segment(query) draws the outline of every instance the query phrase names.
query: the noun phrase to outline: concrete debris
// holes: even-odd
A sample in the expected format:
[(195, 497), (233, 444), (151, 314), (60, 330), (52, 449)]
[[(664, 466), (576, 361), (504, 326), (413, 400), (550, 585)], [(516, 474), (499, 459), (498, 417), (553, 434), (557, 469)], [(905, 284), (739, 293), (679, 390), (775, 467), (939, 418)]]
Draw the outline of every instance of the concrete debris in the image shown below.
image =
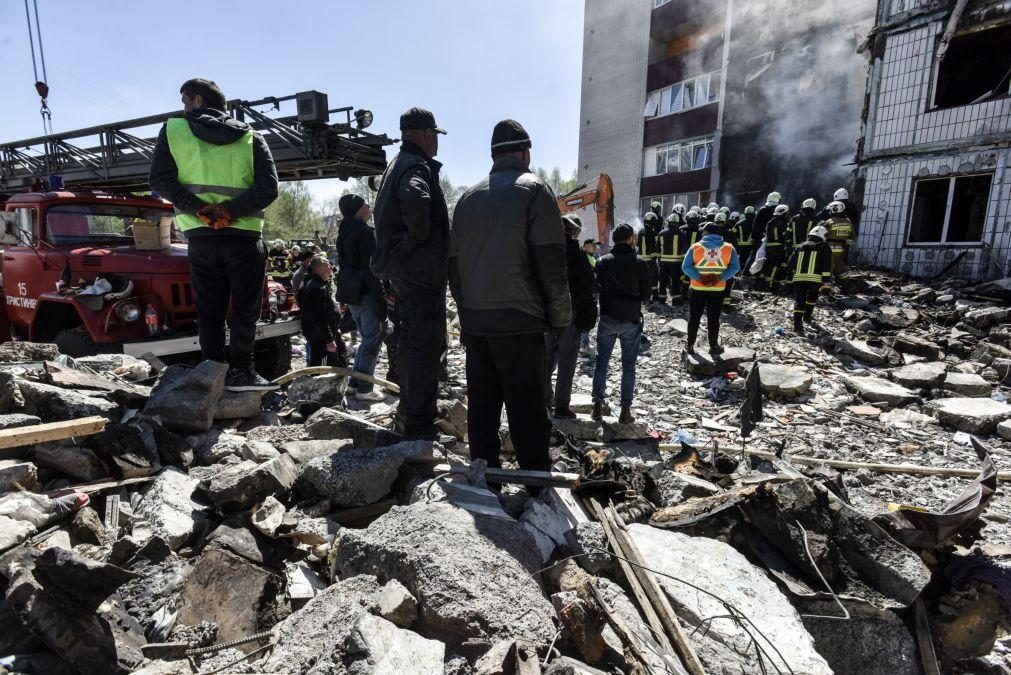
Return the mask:
[[(696, 633), (693, 644), (708, 671), (763, 673), (752, 639), (761, 640), (756, 631), (760, 631), (779, 653), (766, 649), (763, 660), (781, 669), (799, 673), (828, 675), (833, 671), (815, 648), (813, 639), (804, 626), (799, 615), (767, 575), (729, 545), (716, 540), (657, 529), (646, 525), (634, 524), (629, 526), (629, 532), (648, 565), (660, 573), (687, 580), (706, 591), (702, 592), (665, 576), (659, 576), (660, 583), (670, 596), (680, 620), (692, 627), (705, 620), (709, 628), (708, 633)], [(712, 595), (729, 600), (744, 618), (740, 621), (720, 618), (728, 613), (726, 607)]]
[(929, 363), (915, 363), (893, 369), (888, 373), (890, 378), (896, 383), (904, 387), (916, 389), (928, 389), (939, 387), (944, 380), (947, 373), (947, 364), (937, 362)]
[(687, 370), (690, 374), (712, 376), (723, 372), (736, 370), (741, 364), (755, 359), (756, 353), (753, 349), (741, 347), (728, 347), (716, 359), (706, 351), (701, 349), (691, 354), (686, 355)]
[(60, 355), (57, 345), (50, 343), (36, 343), (21, 341), (8, 341), (0, 344), (0, 363), (23, 363), (37, 361), (51, 361), (57, 359)]
[(223, 392), (228, 365), (212, 361), (204, 361), (194, 368), (178, 365), (170, 366), (162, 372), (144, 409), (146, 415), (159, 418), (167, 429), (177, 432), (207, 432), (213, 424), (217, 403)]
[(381, 617), (403, 628), (409, 628), (418, 617), (418, 600), (398, 581), (392, 578), (383, 588), (378, 599), (378, 612)]
[(38, 481), (38, 471), (36, 465), (31, 462), (15, 460), (0, 460), (0, 494), (21, 490), (38, 491), (41, 487)]
[(172, 550), (178, 550), (187, 545), (205, 514), (205, 507), (194, 500), (193, 495), (198, 485), (197, 481), (175, 467), (168, 467), (157, 476), (140, 500), (134, 514), (135, 521), (134, 530), (139, 533), (145, 530), (152, 536), (160, 537)]
[(408, 672), (420, 675), (442, 675), (444, 671), (445, 645), (440, 641), (426, 639), (415, 633), (398, 627), (386, 619), (369, 614), (362, 614), (344, 643), (345, 663), (349, 675), (401, 675)]
[(979, 375), (975, 373), (948, 372), (941, 386), (946, 391), (952, 392), (961, 396), (974, 397), (990, 397), (993, 388), (992, 385)]
[(221, 470), (210, 478), (201, 481), (200, 488), (217, 508), (225, 510), (237, 510), (247, 508), (269, 494), (277, 495), (287, 493), (293, 486), (298, 475), (294, 460), (288, 454), (281, 454), (276, 458), (261, 464), (248, 460)]
[(287, 390), (288, 401), (293, 404), (306, 403), (313, 403), (316, 407), (323, 406), (335, 406), (341, 404), (348, 385), (348, 378), (340, 375), (328, 375), (316, 376), (306, 375), (296, 379), (288, 385)]
[(53, 422), (78, 419), (93, 416), (101, 416), (111, 420), (116, 419), (121, 409), (119, 405), (103, 398), (92, 396), (74, 390), (23, 379), (18, 382), (19, 389), (25, 400), (24, 412), (38, 417), (45, 422)]
[(382, 581), (399, 579), (419, 601), (419, 616), (416, 627), (421, 634), (444, 642), (455, 650), (467, 650), (467, 642), (522, 638), (546, 648), (554, 635), (552, 605), (530, 576), (540, 568), (542, 559), (533, 536), (519, 523), (476, 515), (444, 503), (419, 503), (406, 507), (395, 507), (363, 530), (343, 530), (338, 542), (336, 568), (343, 577), (361, 574), (374, 574)]
[(894, 407), (900, 407), (917, 401), (918, 397), (916, 393), (900, 385), (882, 378), (870, 376), (863, 377), (844, 377), (845, 384), (865, 401), (875, 403), (884, 403)]
[(98, 480), (108, 475), (109, 472), (105, 465), (91, 449), (69, 442), (40, 443), (35, 447), (34, 459), (38, 466), (57, 470), (79, 481), (88, 482)]
[(272, 495), (268, 495), (260, 506), (255, 509), (252, 514), (251, 522), (256, 529), (268, 536), (274, 536), (278, 529), (284, 521), (285, 509), (284, 505), (280, 502)]
[(41, 419), (34, 415), (30, 415), (19, 413), (13, 413), (9, 414), (0, 414), (0, 430), (10, 429), (31, 426), (41, 423)]
[(242, 419), (255, 416), (260, 412), (262, 403), (262, 392), (234, 392), (224, 391), (218, 400), (214, 410), (214, 420), (223, 420)]
[(763, 392), (772, 399), (780, 399), (791, 400), (808, 393), (814, 381), (814, 375), (805, 369), (793, 366), (762, 363), (760, 367), (760, 378)]
[(1011, 419), (1011, 406), (1006, 403), (986, 398), (970, 398), (958, 397), (952, 398), (938, 399), (929, 403), (928, 407), (937, 417), (941, 423), (971, 434), (983, 435), (992, 433), (1001, 422)]

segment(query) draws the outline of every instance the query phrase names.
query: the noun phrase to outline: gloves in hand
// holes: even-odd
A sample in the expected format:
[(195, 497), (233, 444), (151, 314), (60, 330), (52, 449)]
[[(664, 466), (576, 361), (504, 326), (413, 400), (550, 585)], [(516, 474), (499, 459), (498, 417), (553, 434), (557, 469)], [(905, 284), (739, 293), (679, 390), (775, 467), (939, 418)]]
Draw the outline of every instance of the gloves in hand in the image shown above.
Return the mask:
[(196, 215), (207, 225), (213, 229), (218, 230), (232, 225), (234, 219), (223, 204), (208, 204), (198, 210)]

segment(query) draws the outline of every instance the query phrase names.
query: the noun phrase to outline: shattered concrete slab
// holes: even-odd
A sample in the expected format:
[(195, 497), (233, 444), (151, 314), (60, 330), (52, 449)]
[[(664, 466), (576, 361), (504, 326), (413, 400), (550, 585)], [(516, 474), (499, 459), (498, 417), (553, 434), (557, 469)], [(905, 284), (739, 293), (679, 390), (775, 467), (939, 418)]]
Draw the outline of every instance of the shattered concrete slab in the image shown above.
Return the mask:
[(337, 546), (336, 568), (342, 576), (373, 574), (383, 581), (399, 579), (419, 601), (419, 617), (415, 627), (423, 636), (441, 640), (455, 650), (465, 649), (466, 642), (521, 638), (546, 647), (554, 635), (552, 607), (533, 575), (541, 566), (541, 555), (533, 538), (520, 523), (476, 515), (444, 503), (419, 503), (406, 507), (395, 507), (364, 530), (343, 530)]
[(153, 417), (157, 416), (168, 430), (178, 432), (204, 432), (209, 430), (213, 424), (217, 403), (223, 392), (228, 368), (227, 364), (210, 361), (204, 361), (194, 368), (178, 365), (170, 366), (161, 373), (144, 408), (144, 413)]
[(988, 434), (993, 432), (1001, 422), (1011, 419), (1011, 407), (1006, 403), (1000, 402), (987, 398), (974, 398), (959, 397), (934, 400), (926, 406), (938, 419), (941, 423), (971, 434)]
[(25, 412), (38, 417), (47, 422), (53, 422), (78, 419), (91, 416), (100, 416), (112, 420), (117, 419), (121, 410), (119, 405), (103, 398), (92, 396), (73, 390), (23, 379), (18, 381), (19, 390), (25, 399)]
[(347, 655), (345, 663), (351, 675), (400, 675), (407, 672), (421, 675), (442, 675), (444, 671), (445, 645), (440, 641), (426, 639), (417, 634), (399, 627), (383, 618), (369, 614), (362, 614), (344, 644), (344, 650)]
[(732, 547), (719, 541), (701, 537), (693, 537), (640, 524), (632, 524), (628, 528), (634, 542), (649, 566), (663, 573), (686, 580), (704, 589), (705, 594), (665, 576), (659, 576), (659, 582), (672, 598), (676, 612), (683, 622), (693, 626), (711, 617), (724, 616), (728, 612), (718, 598), (728, 601), (751, 622), (747, 627), (727, 619), (710, 619), (708, 633), (694, 635), (693, 644), (707, 669), (719, 672), (731, 669), (737, 672), (752, 673), (762, 672), (751, 643), (755, 627), (759, 628), (780, 654), (770, 651), (767, 658), (779, 668), (789, 668), (792, 672), (829, 675), (833, 670), (816, 650), (813, 639), (804, 626), (798, 613), (764, 572), (752, 564)]
[(847, 386), (860, 396), (864, 400), (869, 402), (884, 403), (894, 407), (900, 407), (917, 401), (919, 397), (916, 393), (900, 385), (882, 378), (870, 376), (864, 377), (845, 377), (844, 380)]
[(993, 389), (992, 385), (979, 375), (974, 373), (947, 372), (941, 386), (944, 390), (952, 392), (961, 396), (972, 397), (989, 397)]
[(188, 544), (198, 524), (206, 515), (206, 508), (192, 498), (199, 483), (175, 467), (168, 467), (158, 475), (148, 488), (134, 514), (135, 522), (143, 522), (143, 526), (135, 525), (134, 529), (139, 531), (145, 529), (149, 530), (151, 535), (161, 537), (172, 550), (178, 550)]
[(294, 485), (298, 475), (295, 463), (289, 454), (281, 454), (276, 458), (260, 464), (249, 460), (245, 460), (218, 472), (211, 477), (200, 482), (200, 489), (217, 508), (228, 510), (238, 510), (247, 508), (269, 494), (286, 494)]
[(917, 363), (903, 366), (889, 371), (889, 377), (896, 383), (904, 387), (916, 389), (928, 389), (940, 386), (944, 382), (947, 369), (946, 363), (941, 362)]

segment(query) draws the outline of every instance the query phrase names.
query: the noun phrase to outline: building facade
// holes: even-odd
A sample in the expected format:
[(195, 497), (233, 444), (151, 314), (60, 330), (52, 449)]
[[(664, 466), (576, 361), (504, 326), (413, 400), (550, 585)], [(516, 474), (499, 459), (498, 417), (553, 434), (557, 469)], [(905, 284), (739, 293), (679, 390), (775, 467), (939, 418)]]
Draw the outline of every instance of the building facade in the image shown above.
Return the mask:
[(1011, 276), (1011, 148), (1011, 99), (1009, 93), (1011, 70), (1011, 3), (980, 0), (965, 2), (934, 0), (880, 0), (876, 27), (870, 42), (871, 58), (859, 161), (863, 182), (863, 220), (855, 249), (861, 262), (892, 269), (917, 277), (933, 277), (948, 274), (977, 280)]

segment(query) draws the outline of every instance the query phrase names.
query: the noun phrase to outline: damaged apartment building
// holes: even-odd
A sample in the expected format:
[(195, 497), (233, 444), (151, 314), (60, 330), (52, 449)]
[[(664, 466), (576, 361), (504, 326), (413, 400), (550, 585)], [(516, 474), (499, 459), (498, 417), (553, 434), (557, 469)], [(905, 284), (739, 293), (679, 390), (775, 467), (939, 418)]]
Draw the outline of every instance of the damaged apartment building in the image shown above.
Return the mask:
[(863, 188), (864, 211), (857, 248), (860, 261), (922, 278), (948, 274), (979, 280), (1008, 277), (1011, 272), (1011, 209), (1009, 168), (1011, 164), (1011, 83), (1011, 2), (979, 0), (881, 0), (876, 25), (867, 45), (871, 58), (863, 119), (864, 131), (858, 157)]
[(868, 55), (857, 52), (874, 25), (875, 0), (827, 3), (798, 0), (637, 0), (619, 3), (587, 0), (585, 8), (579, 166), (579, 180), (588, 181), (602, 172), (611, 175), (615, 190), (615, 217), (620, 221), (636, 221), (654, 199), (662, 202), (665, 213), (676, 203), (704, 205), (713, 199), (737, 209), (761, 201), (769, 190), (778, 189), (791, 204), (813, 195), (823, 202), (838, 186), (851, 184), (865, 90)]

